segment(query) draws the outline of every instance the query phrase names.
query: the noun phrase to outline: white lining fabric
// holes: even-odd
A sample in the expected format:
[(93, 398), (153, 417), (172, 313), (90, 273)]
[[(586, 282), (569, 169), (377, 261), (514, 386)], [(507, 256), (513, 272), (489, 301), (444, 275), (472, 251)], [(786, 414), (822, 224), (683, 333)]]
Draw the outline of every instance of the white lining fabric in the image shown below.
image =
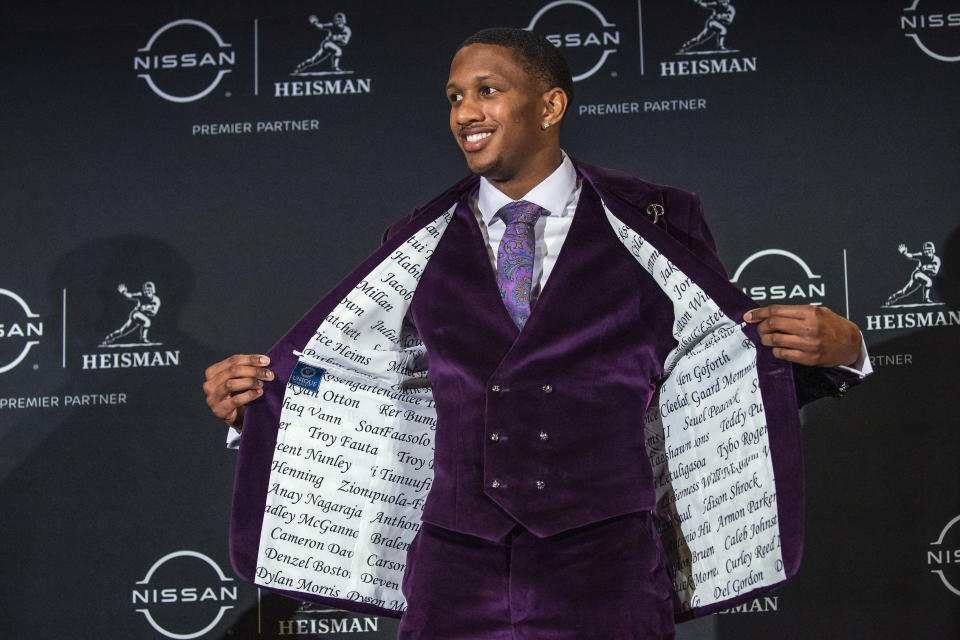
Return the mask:
[[(454, 207), (406, 241), (354, 288), (323, 321), (303, 350), (285, 393), (260, 540), (256, 584), (350, 600), (400, 611), (406, 607), (400, 588), (407, 548), (419, 527), (423, 506), (433, 479), (433, 446), (437, 415), (427, 375), (427, 354), (411, 323), (405, 317), (426, 264), (454, 212)], [(304, 366), (309, 369), (318, 388), (309, 390), (293, 382)]]
[(671, 300), (674, 307), (673, 335), (678, 344), (667, 357), (662, 383), (645, 416), (647, 451), (653, 467), (657, 502), (656, 515), (663, 545), (674, 572), (675, 608), (681, 611), (712, 604), (785, 580), (780, 544), (774, 475), (756, 366), (756, 349), (737, 322), (726, 316), (713, 300), (654, 247), (605, 208), (606, 215), (622, 243)]

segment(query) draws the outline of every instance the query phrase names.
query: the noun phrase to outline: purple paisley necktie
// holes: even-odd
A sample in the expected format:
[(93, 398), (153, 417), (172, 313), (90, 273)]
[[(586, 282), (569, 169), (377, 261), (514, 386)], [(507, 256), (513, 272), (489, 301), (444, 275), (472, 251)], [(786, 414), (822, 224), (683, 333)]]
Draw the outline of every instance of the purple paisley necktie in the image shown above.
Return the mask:
[(508, 312), (518, 328), (522, 329), (530, 314), (530, 296), (532, 285), (534, 254), (534, 226), (542, 210), (538, 205), (523, 200), (513, 202), (500, 209), (497, 214), (506, 222), (506, 229), (498, 248), (497, 263), (497, 281), (501, 296)]

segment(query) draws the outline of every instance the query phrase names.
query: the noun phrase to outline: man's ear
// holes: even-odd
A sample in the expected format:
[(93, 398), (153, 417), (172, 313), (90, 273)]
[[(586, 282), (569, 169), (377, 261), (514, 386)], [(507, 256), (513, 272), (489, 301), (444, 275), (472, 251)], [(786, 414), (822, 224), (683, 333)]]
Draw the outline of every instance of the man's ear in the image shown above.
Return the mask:
[(568, 97), (565, 91), (559, 87), (553, 87), (543, 94), (543, 118), (541, 126), (543, 129), (559, 124), (564, 116), (568, 105)]

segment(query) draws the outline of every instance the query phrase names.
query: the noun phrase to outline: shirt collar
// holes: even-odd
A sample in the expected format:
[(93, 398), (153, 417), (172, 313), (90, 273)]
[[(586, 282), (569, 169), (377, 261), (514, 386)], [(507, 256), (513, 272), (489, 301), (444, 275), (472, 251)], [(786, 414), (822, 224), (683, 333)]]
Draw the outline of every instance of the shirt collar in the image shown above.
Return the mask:
[[(520, 199), (540, 206), (544, 211), (543, 215), (563, 217), (566, 213), (566, 206), (577, 186), (577, 178), (575, 168), (566, 153), (562, 152), (562, 162), (557, 169)], [(490, 225), (500, 208), (514, 201), (481, 176), (477, 205), (485, 224)]]

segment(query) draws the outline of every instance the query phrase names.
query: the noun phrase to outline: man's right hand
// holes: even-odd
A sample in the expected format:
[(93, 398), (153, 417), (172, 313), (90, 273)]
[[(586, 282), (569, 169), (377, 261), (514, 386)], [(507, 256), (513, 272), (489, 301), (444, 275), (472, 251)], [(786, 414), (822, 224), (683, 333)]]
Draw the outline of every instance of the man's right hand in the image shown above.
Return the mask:
[(224, 360), (212, 365), (206, 369), (203, 390), (206, 396), (206, 402), (215, 415), (233, 427), (238, 427), (242, 424), (244, 405), (262, 395), (264, 381), (274, 380), (274, 373), (266, 367), (270, 362), (267, 356), (259, 354), (236, 354)]

